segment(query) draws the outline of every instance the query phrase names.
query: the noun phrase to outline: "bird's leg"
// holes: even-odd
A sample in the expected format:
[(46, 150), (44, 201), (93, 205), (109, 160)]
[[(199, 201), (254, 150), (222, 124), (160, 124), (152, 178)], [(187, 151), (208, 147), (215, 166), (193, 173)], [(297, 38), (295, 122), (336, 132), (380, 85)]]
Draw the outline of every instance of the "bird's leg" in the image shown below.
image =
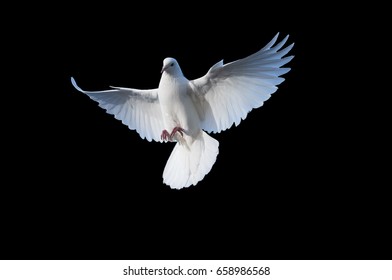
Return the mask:
[(161, 140), (169, 140), (171, 137), (169, 133), (166, 129), (164, 129), (161, 134)]
[(171, 141), (173, 137), (174, 137), (177, 132), (181, 134), (182, 138), (183, 136), (184, 129), (180, 127), (174, 127), (170, 135), (170, 139)]
[(169, 135), (169, 132), (165, 129), (163, 130), (161, 134), (161, 140), (168, 141), (173, 141), (173, 139), (175, 135), (177, 132), (180, 133), (181, 136), (183, 136), (184, 129), (180, 127), (175, 127)]

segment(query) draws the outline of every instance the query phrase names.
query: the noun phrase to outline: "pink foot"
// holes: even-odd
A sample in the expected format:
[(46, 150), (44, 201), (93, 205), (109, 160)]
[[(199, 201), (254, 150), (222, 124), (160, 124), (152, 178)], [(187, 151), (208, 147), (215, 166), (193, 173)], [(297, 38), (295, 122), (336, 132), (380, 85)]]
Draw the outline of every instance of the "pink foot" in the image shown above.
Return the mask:
[(166, 129), (162, 131), (161, 136), (161, 140), (166, 141), (166, 140), (170, 140), (170, 135)]
[(170, 138), (171, 140), (174, 136), (176, 132), (178, 132), (182, 135), (180, 136), (183, 136), (184, 129), (180, 127), (175, 127), (172, 131), (171, 135), (170, 133)]
[(173, 139), (173, 138), (177, 132), (181, 134), (182, 137), (183, 135), (184, 129), (180, 127), (175, 127), (172, 131), (170, 135), (166, 129), (162, 131), (161, 136), (161, 140), (168, 141), (172, 141)]

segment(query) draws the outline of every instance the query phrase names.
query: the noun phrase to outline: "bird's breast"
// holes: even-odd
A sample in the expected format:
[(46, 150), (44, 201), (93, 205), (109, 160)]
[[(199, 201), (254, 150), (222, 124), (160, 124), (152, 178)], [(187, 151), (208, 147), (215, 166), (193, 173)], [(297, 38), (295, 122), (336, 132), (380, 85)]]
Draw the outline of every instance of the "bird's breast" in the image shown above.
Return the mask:
[(171, 129), (176, 126), (180, 126), (186, 130), (192, 131), (195, 129), (199, 129), (199, 119), (195, 108), (190, 97), (188, 95), (188, 84), (187, 80), (166, 78), (162, 78), (160, 84), (158, 93), (165, 124), (167, 127), (167, 129)]
[(159, 87), (159, 100), (162, 107), (162, 109), (170, 110), (172, 112), (176, 110), (180, 105), (181, 107), (182, 99), (182, 95), (186, 93), (186, 85), (182, 83), (177, 79), (176, 79), (169, 77), (162, 77)]

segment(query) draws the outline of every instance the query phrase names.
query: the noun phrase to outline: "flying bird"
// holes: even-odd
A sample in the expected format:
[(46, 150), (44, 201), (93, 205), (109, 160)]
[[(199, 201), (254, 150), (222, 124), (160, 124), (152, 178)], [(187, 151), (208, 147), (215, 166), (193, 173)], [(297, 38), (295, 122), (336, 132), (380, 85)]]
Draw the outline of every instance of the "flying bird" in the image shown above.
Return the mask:
[(280, 76), (288, 72), (291, 68), (280, 68), (289, 62), (295, 56), (285, 56), (293, 48), (294, 43), (282, 48), (288, 40), (288, 35), (277, 44), (278, 32), (267, 45), (255, 53), (238, 60), (224, 64), (222, 60), (212, 66), (205, 75), (197, 79), (189, 80), (184, 76), (176, 59), (169, 57), (164, 59), (158, 88), (152, 89), (139, 89), (119, 87), (112, 87), (108, 90), (98, 91), (86, 91), (81, 89), (71, 76), (72, 85), (79, 91), (87, 95), (109, 113), (126, 125), (132, 130), (136, 130), (142, 138), (149, 141), (172, 142), (176, 143), (163, 171), (163, 182), (172, 188), (179, 189), (195, 185), (209, 173), (217, 158), (219, 142), (206, 133), (218, 133), (229, 128), (234, 124), (238, 126), (251, 110), (262, 105), (285, 79)]

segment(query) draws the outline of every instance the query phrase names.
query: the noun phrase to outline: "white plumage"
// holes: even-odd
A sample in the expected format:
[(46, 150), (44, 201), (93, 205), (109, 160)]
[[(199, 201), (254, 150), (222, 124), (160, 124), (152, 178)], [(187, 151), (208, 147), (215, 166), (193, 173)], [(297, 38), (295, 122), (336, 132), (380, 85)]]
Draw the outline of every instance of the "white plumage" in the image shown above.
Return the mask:
[(85, 91), (78, 87), (75, 80), (71, 78), (73, 86), (78, 90), (86, 94), (92, 99), (98, 102), (100, 106), (130, 128), (136, 130), (142, 138), (161, 142), (172, 141), (177, 142), (168, 160), (163, 173), (163, 182), (173, 188), (178, 189), (192, 185), (196, 185), (211, 169), (216, 160), (219, 143), (205, 132), (219, 132), (229, 128), (234, 124), (238, 125), (252, 109), (259, 107), (277, 90), (277, 86), (285, 80), (280, 76), (288, 72), (291, 68), (280, 68), (291, 60), (293, 56), (284, 57), (292, 48), (294, 43), (282, 49), (287, 40), (288, 36), (275, 45), (279, 32), (265, 47), (248, 57), (225, 64), (221, 61), (217, 63), (202, 77), (191, 81), (185, 78), (177, 61), (173, 58), (164, 58), (161, 78), (158, 89), (145, 90), (117, 87), (103, 91)]

